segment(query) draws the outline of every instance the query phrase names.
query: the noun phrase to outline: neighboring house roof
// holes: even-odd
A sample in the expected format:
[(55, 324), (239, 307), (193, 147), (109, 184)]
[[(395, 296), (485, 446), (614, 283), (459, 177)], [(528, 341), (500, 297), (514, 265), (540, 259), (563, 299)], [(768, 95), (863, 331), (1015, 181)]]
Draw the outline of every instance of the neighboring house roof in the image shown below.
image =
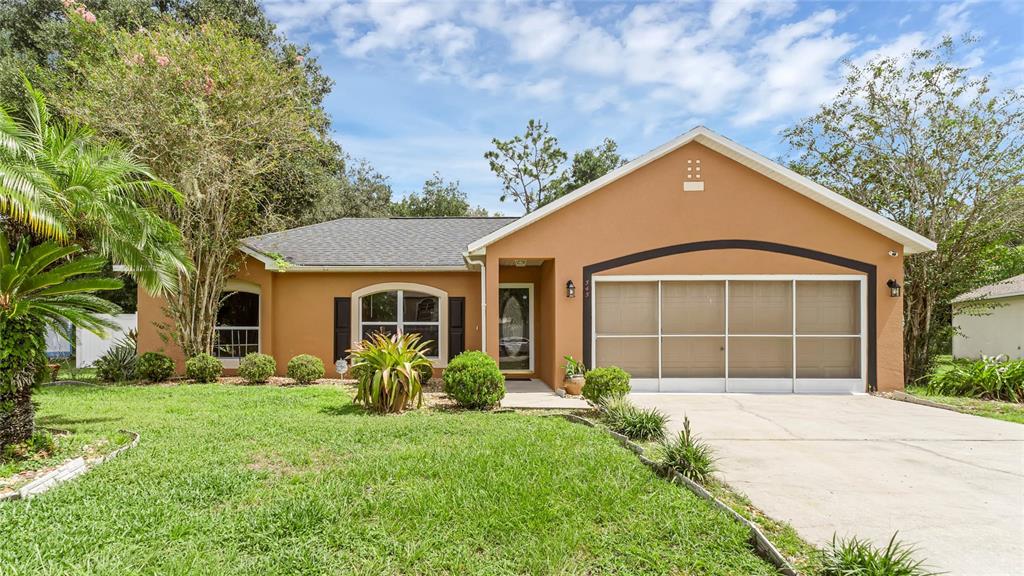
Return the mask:
[(971, 291), (961, 295), (953, 299), (953, 303), (982, 300), (1024, 295), (1024, 273)]
[[(241, 250), (264, 262), (270, 270), (296, 268), (317, 270), (326, 269), (366, 270), (379, 269), (466, 269), (463, 255), (469, 243), (490, 233), (516, 219), (502, 217), (455, 217), (451, 218), (344, 218), (288, 230), (242, 239)], [(282, 260), (289, 264), (280, 266)]]
[(469, 253), (476, 253), (492, 243), (552, 213), (629, 174), (691, 142), (696, 142), (778, 182), (783, 185), (903, 245), (906, 255), (934, 250), (937, 246), (934, 242), (773, 161), (702, 126), (698, 126), (690, 131), (634, 160), (596, 180), (500, 228), (469, 244)]

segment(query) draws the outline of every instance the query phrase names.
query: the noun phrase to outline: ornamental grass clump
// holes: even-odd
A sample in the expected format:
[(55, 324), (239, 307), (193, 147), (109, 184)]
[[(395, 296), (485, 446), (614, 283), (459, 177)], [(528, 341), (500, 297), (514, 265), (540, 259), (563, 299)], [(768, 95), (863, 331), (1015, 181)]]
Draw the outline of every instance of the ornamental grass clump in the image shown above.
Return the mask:
[(506, 393), (505, 380), (496, 362), (488, 355), (479, 351), (465, 351), (456, 356), (449, 364), (443, 374), (444, 392), (461, 406), (474, 409), (488, 409), (497, 406)]
[(691, 431), (689, 417), (684, 417), (683, 428), (677, 436), (662, 441), (662, 456), (661, 463), (688, 479), (701, 484), (706, 484), (712, 479), (712, 475), (715, 470), (715, 459), (712, 447)]
[(309, 384), (324, 377), (325, 375), (325, 368), (321, 359), (315, 356), (304, 354), (293, 357), (289, 362), (286, 371), (288, 377), (292, 379), (299, 384)]
[(274, 358), (266, 354), (256, 353), (250, 353), (243, 358), (239, 363), (238, 374), (242, 378), (249, 384), (265, 384), (276, 371), (276, 362)]
[(665, 430), (668, 418), (665, 414), (655, 408), (649, 409), (643, 409), (636, 406), (624, 396), (613, 396), (604, 399), (600, 405), (604, 421), (609, 428), (633, 440), (644, 441), (659, 440), (665, 437)]
[(922, 561), (914, 559), (915, 549), (896, 540), (895, 533), (885, 548), (877, 548), (868, 541), (855, 538), (837, 540), (834, 536), (830, 545), (821, 552), (821, 576), (934, 576), (938, 574), (925, 569)]
[(413, 333), (389, 336), (385, 334), (375, 333), (349, 351), (350, 372), (358, 381), (355, 401), (378, 413), (398, 413), (404, 410), (409, 402), (415, 402), (417, 407), (422, 405), (422, 379), (426, 367), (433, 366), (426, 356), (432, 342), (422, 340), (420, 335)]
[(998, 358), (987, 357), (976, 361), (956, 361), (950, 366), (937, 366), (927, 377), (926, 389), (931, 393), (941, 395), (973, 397), (988, 400), (996, 400), (1020, 403), (1024, 402), (1024, 360), (1002, 361)]

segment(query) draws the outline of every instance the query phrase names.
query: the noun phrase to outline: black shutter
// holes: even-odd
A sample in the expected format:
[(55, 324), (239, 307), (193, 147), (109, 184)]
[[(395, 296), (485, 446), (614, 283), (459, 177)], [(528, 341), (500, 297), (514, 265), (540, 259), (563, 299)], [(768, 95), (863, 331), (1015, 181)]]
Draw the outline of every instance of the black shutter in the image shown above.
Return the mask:
[(465, 350), (465, 297), (450, 297), (448, 300), (448, 359), (450, 360)]
[(347, 360), (347, 351), (351, 346), (351, 298), (345, 297), (339, 297), (334, 299), (334, 323), (335, 327), (334, 336), (334, 361), (344, 358)]

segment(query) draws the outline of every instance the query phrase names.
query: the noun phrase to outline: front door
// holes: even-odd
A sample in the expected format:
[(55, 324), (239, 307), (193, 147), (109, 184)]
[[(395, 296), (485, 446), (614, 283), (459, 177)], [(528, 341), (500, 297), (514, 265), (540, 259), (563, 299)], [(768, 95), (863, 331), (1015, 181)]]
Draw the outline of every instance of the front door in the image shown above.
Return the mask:
[(533, 284), (499, 284), (499, 367), (504, 372), (534, 372), (534, 330), (533, 307)]

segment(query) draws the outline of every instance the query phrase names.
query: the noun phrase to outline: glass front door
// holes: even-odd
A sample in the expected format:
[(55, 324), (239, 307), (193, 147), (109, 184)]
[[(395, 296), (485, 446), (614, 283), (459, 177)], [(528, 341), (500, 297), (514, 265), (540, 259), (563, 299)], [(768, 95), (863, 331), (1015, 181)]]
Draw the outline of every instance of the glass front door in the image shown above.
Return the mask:
[(499, 366), (502, 371), (519, 372), (533, 372), (533, 313), (532, 306), (533, 288), (532, 284), (504, 284), (499, 286)]

